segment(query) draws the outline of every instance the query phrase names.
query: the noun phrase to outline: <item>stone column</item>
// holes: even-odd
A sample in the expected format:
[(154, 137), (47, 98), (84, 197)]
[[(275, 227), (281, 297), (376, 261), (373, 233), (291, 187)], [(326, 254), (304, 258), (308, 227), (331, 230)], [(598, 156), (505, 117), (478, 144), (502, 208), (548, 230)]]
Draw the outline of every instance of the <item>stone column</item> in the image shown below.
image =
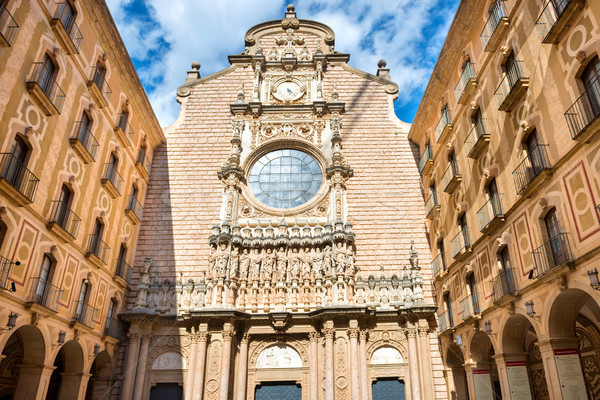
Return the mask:
[(139, 352), (139, 335), (136, 333), (128, 333), (128, 343), (126, 352), (125, 363), (122, 375), (123, 377), (120, 392), (120, 400), (130, 400), (132, 397), (132, 393), (137, 366), (137, 360)]
[(309, 332), (310, 346), (310, 399), (318, 400), (319, 396), (319, 376), (318, 349), (318, 345), (320, 336), (318, 332)]
[(358, 344), (359, 328), (351, 328), (347, 331), (350, 339), (350, 367), (351, 387), (352, 399), (360, 399), (360, 394), (359, 369), (360, 369), (358, 361)]
[(146, 369), (148, 350), (151, 335), (145, 334), (140, 336), (140, 347), (139, 356), (133, 395), (133, 400), (141, 400), (143, 397)]
[(416, 341), (417, 329), (411, 327), (406, 330), (406, 334), (408, 342), (409, 363), (410, 369), (410, 380), (411, 384), (412, 400), (421, 400), (421, 392), (420, 388), (421, 384), (420, 382), (419, 363), (417, 351), (417, 345)]
[[(573, 364), (570, 373), (571, 384), (563, 386), (560, 381), (561, 376), (557, 364), (557, 357), (571, 357), (575, 356), (580, 357), (577, 337), (553, 339), (537, 342), (542, 358), (549, 392), (551, 400), (561, 400), (569, 398), (584, 398), (586, 395), (585, 382), (580, 362)], [(574, 384), (578, 379), (580, 384)]]
[(32, 364), (19, 364), (19, 377), (17, 381), (14, 398), (16, 400), (41, 400), (46, 399), (48, 385), (52, 372), (57, 367)]
[(360, 382), (361, 400), (369, 400), (369, 385), (368, 370), (367, 366), (368, 362), (367, 355), (367, 345), (368, 331), (366, 330), (360, 331)]
[(232, 329), (224, 327), (222, 334), (223, 340), (221, 362), (221, 374), (219, 396), (219, 400), (229, 400), (229, 392), (228, 394), (229, 386), (231, 349), (231, 345), (232, 339), (234, 333)]
[(184, 383), (184, 400), (191, 400), (193, 395), (193, 388), (196, 368), (197, 356), (198, 339), (198, 335), (194, 333), (189, 335), (191, 342), (189, 357), (189, 364), (187, 370), (187, 374), (186, 379)]
[(240, 351), (238, 363), (237, 379), (237, 386), (235, 400), (246, 400), (247, 380), (247, 375), (248, 355), (249, 337), (248, 332), (242, 336), (240, 347)]
[(77, 400), (84, 397), (87, 385), (88, 382), (91, 376), (90, 374), (79, 373), (75, 373), (63, 372), (61, 375), (61, 381), (60, 386), (59, 393), (58, 397), (62, 400)]
[(333, 348), (334, 344), (335, 328), (326, 328), (322, 330), (325, 337), (325, 400), (334, 400), (334, 392), (335, 394), (334, 385), (334, 350)]
[[(507, 362), (510, 366), (510, 364), (522, 364), (524, 367), (526, 364), (526, 353), (503, 353), (499, 354), (496, 354), (492, 356), (495, 361), (498, 372), (502, 395), (503, 399), (512, 400), (509, 378), (507, 367)], [(512, 399), (515, 400), (524, 400), (522, 399)], [(531, 393), (530, 387), (528, 393)], [(524, 372), (527, 373), (526, 369)]]
[(419, 356), (421, 363), (421, 372), (423, 396), (424, 399), (428, 399), (433, 398), (432, 364), (430, 355), (429, 326), (422, 326), (418, 328), (419, 340)]
[(196, 360), (196, 369), (197, 370), (193, 371), (194, 375), (194, 381), (192, 397), (193, 400), (202, 400), (204, 392), (204, 380), (206, 364), (206, 354), (208, 335), (208, 331), (201, 331), (197, 333), (198, 337), (198, 342)]

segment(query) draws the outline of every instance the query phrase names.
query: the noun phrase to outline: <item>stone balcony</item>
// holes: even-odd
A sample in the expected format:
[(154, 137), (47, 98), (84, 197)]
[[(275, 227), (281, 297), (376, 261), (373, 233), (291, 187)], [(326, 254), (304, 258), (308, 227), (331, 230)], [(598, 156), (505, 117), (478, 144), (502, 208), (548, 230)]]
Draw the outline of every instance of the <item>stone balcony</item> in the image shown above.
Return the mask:
[(19, 29), (19, 26), (11, 14), (8, 10), (5, 3), (0, 5), (0, 46), (10, 47), (13, 43), (15, 37)]
[(75, 19), (70, 10), (69, 5), (65, 2), (57, 2), (55, 11), (51, 20), (51, 24), (56, 36), (64, 47), (67, 54), (78, 54), (80, 50), (83, 39), (81, 32), (75, 21)]
[(596, 79), (590, 86), (573, 104), (565, 113), (565, 117), (573, 140), (587, 141), (593, 133), (597, 131), (600, 124), (600, 93), (600, 79)]
[(524, 98), (529, 86), (529, 79), (524, 72), (522, 61), (516, 61), (507, 67), (503, 77), (494, 94), (500, 111), (510, 112)]
[(11, 153), (0, 153), (0, 191), (4, 192), (20, 206), (24, 206), (33, 202), (35, 198), (36, 191), (39, 183), (39, 179), (22, 163)]
[(509, 26), (509, 19), (505, 9), (503, 0), (495, 0), (493, 7), (489, 10), (488, 18), (480, 35), (482, 46), (486, 52), (495, 52), (505, 36)]
[(469, 99), (474, 93), (477, 86), (477, 75), (474, 64), (469, 61), (465, 64), (462, 74), (455, 88), (455, 97), (459, 104), (467, 104)]
[(478, 122), (474, 124), (466, 138), (464, 143), (464, 147), (466, 154), (468, 158), (477, 159), (485, 150), (488, 147), (491, 136), (486, 126), (486, 121), (487, 120), (483, 119)]
[(575, 16), (582, 10), (585, 4), (585, 0), (561, 0), (557, 2), (550, 0), (546, 4), (543, 10), (536, 21), (536, 27), (542, 43), (558, 44), (563, 34), (570, 29)]

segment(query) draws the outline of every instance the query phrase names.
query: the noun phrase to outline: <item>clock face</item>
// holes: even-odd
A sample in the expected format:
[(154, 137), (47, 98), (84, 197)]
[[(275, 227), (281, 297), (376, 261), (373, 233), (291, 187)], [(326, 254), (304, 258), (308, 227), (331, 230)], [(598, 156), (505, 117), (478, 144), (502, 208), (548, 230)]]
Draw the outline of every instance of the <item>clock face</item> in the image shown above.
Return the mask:
[(292, 101), (297, 99), (301, 97), (303, 93), (297, 83), (290, 81), (285, 81), (278, 85), (275, 93), (277, 98), (281, 100), (288, 101)]

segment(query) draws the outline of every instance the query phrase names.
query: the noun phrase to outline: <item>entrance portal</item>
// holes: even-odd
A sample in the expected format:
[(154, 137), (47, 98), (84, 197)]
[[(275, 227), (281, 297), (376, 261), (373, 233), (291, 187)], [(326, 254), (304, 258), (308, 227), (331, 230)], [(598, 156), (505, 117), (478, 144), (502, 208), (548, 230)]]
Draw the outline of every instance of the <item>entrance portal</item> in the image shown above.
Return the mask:
[(257, 386), (255, 393), (255, 400), (301, 400), (302, 396), (302, 388), (294, 382), (265, 382)]
[(150, 400), (179, 400), (183, 399), (183, 388), (177, 383), (158, 383), (157, 385), (152, 387), (150, 393)]
[(378, 378), (372, 385), (372, 400), (405, 400), (405, 386), (403, 381), (398, 380), (398, 378)]

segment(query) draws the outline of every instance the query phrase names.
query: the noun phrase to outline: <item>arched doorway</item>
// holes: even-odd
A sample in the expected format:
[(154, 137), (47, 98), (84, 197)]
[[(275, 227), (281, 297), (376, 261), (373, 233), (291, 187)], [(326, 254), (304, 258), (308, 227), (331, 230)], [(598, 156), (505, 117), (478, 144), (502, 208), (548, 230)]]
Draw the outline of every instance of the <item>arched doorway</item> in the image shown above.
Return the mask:
[(472, 367), (473, 381), (473, 385), (476, 398), (485, 398), (502, 399), (502, 395), (500, 387), (500, 381), (497, 366), (494, 359), (495, 351), (492, 343), (488, 335), (481, 331), (476, 332), (471, 340), (470, 351), (471, 360), (476, 364)]
[(256, 360), (256, 369), (255, 380), (257, 383), (254, 394), (255, 400), (281, 399), (282, 400), (300, 400), (302, 397), (302, 387), (297, 382), (302, 382), (302, 359), (298, 352), (292, 347), (283, 343), (278, 343), (267, 347), (261, 351)]
[(560, 293), (554, 301), (550, 309), (549, 318), (549, 332), (551, 340), (555, 338), (573, 338), (572, 343), (577, 347), (584, 381), (589, 398), (600, 398), (600, 307), (595, 299), (583, 290), (575, 289), (567, 289)]
[(405, 371), (407, 365), (400, 351), (394, 347), (389, 345), (385, 345), (376, 349), (371, 356), (370, 363), (370, 368), (372, 372), (371, 396), (373, 400), (385, 400), (389, 399), (402, 400), (406, 399), (404, 376), (406, 376)]
[(37, 387), (40, 383), (41, 376), (44, 368), (45, 354), (45, 346), (43, 337), (38, 328), (32, 325), (25, 325), (16, 330), (11, 334), (6, 343), (2, 352), (3, 359), (0, 363), (0, 399), (11, 399), (21, 396), (20, 398), (28, 398), (35, 397), (37, 393)]
[[(529, 320), (524, 315), (518, 314), (514, 314), (507, 320), (502, 333), (502, 344), (507, 380), (505, 390), (509, 390), (513, 398), (517, 395), (524, 399), (528, 399), (533, 398), (542, 400), (548, 398), (548, 387), (544, 368), (540, 358), (536, 357), (540, 350), (537, 347), (538, 337), (537, 333)], [(522, 379), (524, 373), (528, 376), (528, 381)]]
[(464, 367), (464, 357), (461, 349), (456, 343), (452, 342), (448, 348), (446, 355), (446, 363), (450, 388), (451, 400), (468, 400), (469, 397), (466, 373)]
[(93, 400), (108, 399), (110, 396), (111, 384), (110, 380), (112, 373), (112, 361), (110, 355), (105, 351), (101, 351), (95, 358), (90, 369), (90, 378), (87, 385), (85, 397), (85, 400)]
[(84, 358), (82, 349), (79, 343), (73, 339), (64, 344), (58, 352), (56, 356), (53, 364), (55, 368), (51, 375), (47, 393), (46, 400), (52, 400), (59, 399), (63, 400), (72, 399), (77, 399), (81, 388), (81, 381), (83, 374), (83, 370)]

